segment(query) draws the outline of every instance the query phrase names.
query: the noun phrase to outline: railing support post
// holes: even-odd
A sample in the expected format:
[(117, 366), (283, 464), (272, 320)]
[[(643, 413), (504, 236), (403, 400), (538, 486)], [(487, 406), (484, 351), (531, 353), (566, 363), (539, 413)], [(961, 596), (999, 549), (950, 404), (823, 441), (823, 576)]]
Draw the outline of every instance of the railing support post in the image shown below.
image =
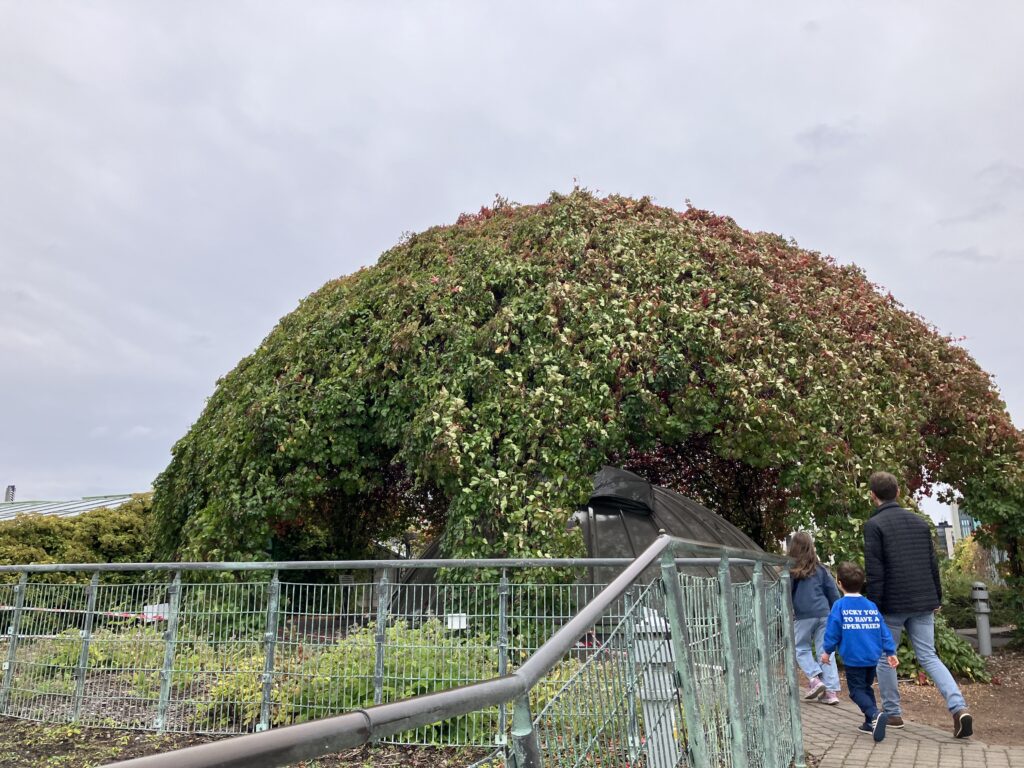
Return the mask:
[[(508, 600), (510, 588), (507, 569), (502, 568), (499, 582), (498, 597), (498, 673), (499, 677), (507, 674), (508, 668), (509, 634), (508, 617)], [(507, 727), (507, 704), (502, 704), (498, 711), (498, 732), (495, 739), (496, 744), (503, 745), (507, 743), (506, 731)]]
[(82, 641), (78, 663), (75, 674), (76, 684), (71, 717), (71, 722), (78, 722), (80, 717), (89, 657), (89, 651), (94, 620), (97, 595), (100, 574), (97, 570), (93, 575), (90, 584), (86, 587), (87, 605), (84, 626), (80, 633)]
[(386, 640), (386, 631), (389, 611), (390, 594), (386, 568), (384, 569), (377, 586), (377, 614), (375, 638), (374, 691), (374, 701), (375, 705), (383, 704), (383, 688), (384, 656)]
[(799, 688), (796, 672), (795, 642), (792, 609), (791, 576), (787, 567), (782, 571), (780, 582), (781, 596), (781, 607), (783, 626), (786, 675), (789, 688), (788, 696), (794, 754), (793, 759), (794, 768), (806, 768), (799, 700)]
[(667, 613), (670, 626), (676, 677), (683, 696), (683, 712), (690, 762), (692, 768), (710, 768), (708, 747), (701, 719), (695, 682), (696, 678), (687, 622), (687, 615), (673, 553), (668, 550), (662, 557), (661, 567)]
[(9, 696), (13, 681), (16, 653), (27, 586), (28, 572), (22, 572), (18, 582), (14, 588), (15, 596), (15, 602), (12, 620), (7, 632), (8, 638), (7, 658), (3, 666), (3, 681), (0, 687), (0, 714), (7, 714), (7, 708)]
[(625, 624), (626, 680), (628, 742), (627, 746), (630, 763), (634, 763), (638, 760), (642, 744), (636, 706), (637, 684), (636, 634), (635, 630), (636, 618), (634, 611), (634, 592), (631, 588), (623, 596), (624, 607), (623, 614), (627, 619)]
[(159, 732), (163, 732), (166, 727), (166, 715), (169, 704), (172, 685), (172, 676), (174, 659), (176, 650), (178, 622), (182, 589), (181, 584), (181, 571), (175, 571), (172, 583), (168, 589), (169, 596), (168, 621), (167, 628), (164, 634), (165, 643), (163, 664), (160, 674), (160, 687), (157, 716), (154, 725), (155, 729)]
[(779, 753), (779, 743), (775, 724), (776, 720), (774, 711), (770, 711), (769, 704), (772, 700), (768, 650), (771, 646), (769, 641), (766, 605), (764, 595), (763, 564), (759, 561), (754, 564), (752, 584), (754, 607), (754, 627), (757, 640), (758, 670), (758, 680), (759, 694), (756, 698), (762, 738), (764, 739), (766, 756), (764, 764), (765, 768), (784, 768), (789, 765), (789, 761), (782, 762)]
[(528, 693), (517, 699), (514, 706), (509, 768), (543, 768), (543, 759), (541, 754), (538, 736), (533, 726)]
[(719, 612), (722, 625), (723, 661), (726, 674), (727, 698), (729, 706), (730, 748), (733, 768), (748, 768), (748, 757), (746, 748), (745, 719), (745, 709), (742, 705), (735, 604), (728, 556), (723, 554), (720, 560), (718, 573), (719, 587)]
[(264, 668), (262, 676), (262, 690), (260, 720), (256, 727), (257, 732), (267, 730), (270, 726), (272, 710), (273, 675), (278, 627), (280, 592), (279, 572), (275, 570), (272, 575), (268, 590), (268, 604), (264, 638)]

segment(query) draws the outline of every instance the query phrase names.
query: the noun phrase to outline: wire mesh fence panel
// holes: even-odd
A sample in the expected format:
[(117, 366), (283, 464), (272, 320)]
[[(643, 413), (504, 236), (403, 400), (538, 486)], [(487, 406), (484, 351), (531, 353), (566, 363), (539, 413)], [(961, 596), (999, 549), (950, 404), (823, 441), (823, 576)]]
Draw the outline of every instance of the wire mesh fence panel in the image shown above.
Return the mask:
[(708, 752), (709, 764), (715, 766), (731, 766), (728, 693), (726, 675), (725, 655), (719, 604), (720, 587), (717, 579), (684, 574), (679, 576), (688, 631), (690, 655), (697, 698), (697, 705)]
[(335, 584), (286, 583), (281, 586), (281, 614), (273, 667), (274, 693), (272, 725), (287, 724), (321, 718), (372, 705), (374, 701), (375, 634), (378, 591), (372, 582)]
[(161, 726), (166, 730), (187, 732), (236, 733), (254, 731), (259, 720), (262, 704), (264, 661), (264, 641), (268, 582), (207, 583), (182, 584), (176, 631), (165, 639), (162, 682), (169, 681), (169, 690)]
[[(396, 590), (387, 628), (380, 669), (382, 704), (498, 676), (498, 584), (485, 582), (475, 584), (413, 585)], [(394, 736), (392, 742), (410, 744), (493, 745), (498, 731), (498, 707), (483, 710)], [(425, 604), (433, 605), (435, 610), (424, 613), (410, 608)]]
[(789, 611), (789, 598), (782, 581), (775, 581), (765, 587), (766, 625), (767, 638), (765, 644), (769, 674), (769, 690), (767, 694), (769, 724), (773, 719), (776, 726), (776, 746), (779, 757), (777, 764), (788, 766), (796, 752), (792, 730), (789, 726), (791, 719), (790, 709), (791, 697), (796, 693), (790, 690), (787, 665), (786, 644), (794, 640), (788, 634), (783, 613)]
[(755, 605), (752, 582), (743, 582), (732, 585), (733, 597), (735, 607), (737, 644), (734, 662), (738, 671), (740, 687), (743, 694), (741, 701), (742, 711), (733, 715), (740, 717), (745, 726), (748, 765), (752, 768), (775, 765), (775, 761), (767, 758), (765, 746), (769, 743), (765, 733), (766, 691), (762, 691), (760, 670), (761, 656), (766, 638), (760, 635), (754, 619)]
[(50, 722), (68, 722), (71, 718), (76, 687), (75, 676), (83, 642), (81, 634), (87, 614), (86, 584), (36, 583), (30, 580), (24, 586), (24, 595), (17, 630), (7, 641), (15, 645), (13, 658), (9, 659), (0, 696), (6, 714), (26, 719)]
[(599, 643), (581, 656), (567, 656), (530, 694), (542, 751), (550, 764), (560, 766), (675, 766), (683, 750), (682, 711), (674, 677), (668, 623), (664, 617), (662, 594), (655, 583), (627, 601), (613, 626), (609, 621)]
[[(594, 599), (604, 585), (554, 582), (550, 574), (499, 568), (444, 572), (451, 582), (418, 579), (395, 582), (389, 565), (326, 577), (323, 583), (291, 582), (286, 571), (195, 570), (153, 575), (43, 573), (0, 584), (0, 657), (6, 663), (0, 688), (0, 714), (43, 721), (185, 732), (242, 733), (317, 719), (491, 679), (512, 672)], [(529, 693), (545, 760), (555, 766), (647, 766), (657, 768), (686, 764), (695, 753), (708, 766), (733, 766), (735, 745), (746, 744), (746, 763), (755, 768), (789, 766), (800, 731), (790, 729), (794, 703), (787, 676), (789, 594), (778, 581), (736, 583), (682, 572), (675, 581), (634, 588), (609, 601), (607, 610), (570, 640), (560, 662)], [(481, 747), (481, 755), (510, 742), (511, 702), (385, 738), (395, 744)], [(673, 616), (684, 622), (677, 638), (671, 634)], [(730, 728), (731, 719), (742, 724), (742, 734)]]
[(151, 728), (156, 718), (167, 623), (167, 583), (145, 583), (133, 585), (97, 585), (93, 618), (80, 671), (82, 682), (74, 719), (86, 725), (112, 727)]

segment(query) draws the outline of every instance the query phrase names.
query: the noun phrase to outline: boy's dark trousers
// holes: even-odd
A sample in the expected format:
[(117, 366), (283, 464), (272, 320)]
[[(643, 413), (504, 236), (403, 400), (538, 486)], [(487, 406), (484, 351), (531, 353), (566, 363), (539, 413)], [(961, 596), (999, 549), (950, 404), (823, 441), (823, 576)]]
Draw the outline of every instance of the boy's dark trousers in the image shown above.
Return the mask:
[(871, 724), (879, 712), (872, 687), (876, 676), (876, 667), (857, 667), (845, 666), (845, 673), (850, 697), (864, 713), (866, 723)]

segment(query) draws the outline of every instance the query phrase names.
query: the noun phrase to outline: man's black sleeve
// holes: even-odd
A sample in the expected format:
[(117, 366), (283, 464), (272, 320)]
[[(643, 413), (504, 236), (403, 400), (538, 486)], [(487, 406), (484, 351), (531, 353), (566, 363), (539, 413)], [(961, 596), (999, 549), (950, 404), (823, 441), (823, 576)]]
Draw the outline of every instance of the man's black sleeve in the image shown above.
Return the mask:
[(864, 548), (865, 570), (867, 581), (865, 596), (881, 608), (885, 590), (884, 553), (882, 534), (878, 525), (866, 525), (864, 531)]

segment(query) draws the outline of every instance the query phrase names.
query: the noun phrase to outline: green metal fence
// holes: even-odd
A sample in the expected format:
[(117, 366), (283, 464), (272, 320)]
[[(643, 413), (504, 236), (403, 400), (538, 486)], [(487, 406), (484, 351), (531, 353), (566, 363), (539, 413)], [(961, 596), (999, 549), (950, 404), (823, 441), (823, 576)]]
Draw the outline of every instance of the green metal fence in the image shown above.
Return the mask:
[[(540, 568), (580, 569), (613, 561), (435, 561), (464, 569), (456, 583), (395, 584), (397, 561), (370, 563), (183, 564), (123, 566), (0, 568), (0, 578), (17, 572), (16, 583), (0, 583), (0, 659), (4, 659), (0, 692), (0, 715), (41, 721), (168, 731), (247, 734), (418, 699), (427, 694), (514, 675), (603, 588), (593, 584), (551, 583)], [(765, 579), (762, 563), (756, 561), (753, 580), (732, 584), (739, 554), (734, 551), (717, 557), (718, 578), (691, 576), (667, 554), (658, 580), (625, 587), (562, 649), (514, 709), (510, 700), (488, 698), (489, 704), (383, 735), (391, 743), (498, 748), (511, 763), (529, 764), (518, 745), (533, 743), (550, 766), (785, 766), (802, 761), (786, 574)], [(287, 581), (289, 573), (319, 568), (345, 572), (330, 584)]]

